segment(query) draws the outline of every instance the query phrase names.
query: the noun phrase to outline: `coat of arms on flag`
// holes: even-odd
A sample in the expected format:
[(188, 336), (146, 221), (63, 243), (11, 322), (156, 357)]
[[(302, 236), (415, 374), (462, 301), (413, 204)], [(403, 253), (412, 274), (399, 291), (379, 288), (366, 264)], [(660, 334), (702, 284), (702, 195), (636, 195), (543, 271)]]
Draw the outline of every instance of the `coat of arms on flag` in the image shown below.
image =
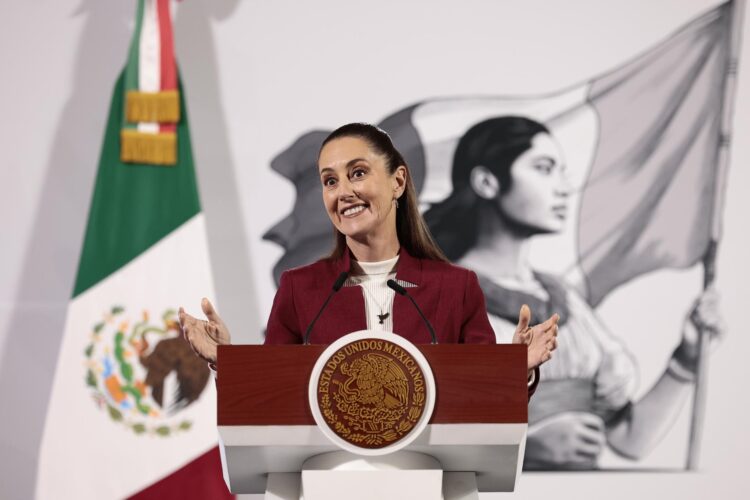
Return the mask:
[(121, 306), (112, 306), (92, 328), (90, 344), (85, 348), (86, 368), (86, 384), (91, 389), (93, 401), (113, 420), (129, 427), (136, 435), (153, 434), (165, 437), (189, 430), (193, 421), (179, 418), (179, 411), (199, 398), (209, 380), (209, 371), (205, 363), (196, 357), (185, 341), (181, 338), (175, 310), (167, 309), (153, 319), (146, 309), (134, 317)]

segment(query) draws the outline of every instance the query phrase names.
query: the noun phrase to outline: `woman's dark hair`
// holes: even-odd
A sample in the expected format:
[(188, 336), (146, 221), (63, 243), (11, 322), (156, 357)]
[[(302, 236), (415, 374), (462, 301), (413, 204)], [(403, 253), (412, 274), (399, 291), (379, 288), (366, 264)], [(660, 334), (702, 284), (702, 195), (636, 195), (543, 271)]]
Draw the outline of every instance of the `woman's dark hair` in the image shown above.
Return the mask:
[(534, 136), (540, 133), (549, 133), (548, 128), (536, 121), (520, 116), (505, 116), (486, 120), (473, 126), (460, 139), (455, 152), (452, 164), (452, 191), (448, 198), (430, 208), (425, 214), (425, 219), (437, 242), (450, 260), (456, 260), (477, 244), (481, 204), (489, 202), (477, 196), (470, 184), (470, 175), (473, 168), (481, 165), (490, 170), (499, 180), (501, 195), (511, 188), (511, 168), (516, 159), (531, 147)]
[[(336, 139), (347, 137), (354, 137), (364, 140), (372, 150), (385, 158), (385, 162), (388, 173), (392, 175), (400, 165), (407, 169), (405, 189), (399, 200), (399, 207), (396, 213), (396, 225), (397, 235), (400, 245), (413, 257), (432, 260), (447, 261), (445, 256), (433, 239), (424, 220), (419, 212), (417, 194), (408, 166), (400, 152), (396, 149), (387, 133), (375, 125), (364, 123), (351, 123), (342, 126), (330, 133), (321, 144), (320, 151), (330, 142)], [(345, 236), (334, 227), (335, 246), (329, 258), (336, 259), (341, 258), (348, 249)]]

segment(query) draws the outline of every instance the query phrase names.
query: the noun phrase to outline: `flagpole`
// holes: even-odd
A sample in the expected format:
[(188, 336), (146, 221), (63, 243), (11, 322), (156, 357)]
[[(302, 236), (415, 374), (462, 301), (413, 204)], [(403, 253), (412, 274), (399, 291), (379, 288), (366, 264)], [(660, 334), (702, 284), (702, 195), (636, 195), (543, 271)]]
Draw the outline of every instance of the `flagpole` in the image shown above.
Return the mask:
[[(730, 39), (725, 88), (722, 105), (720, 146), (717, 157), (717, 175), (711, 226), (711, 239), (703, 259), (704, 273), (704, 290), (714, 283), (716, 275), (716, 258), (722, 231), (722, 217), (729, 160), (729, 152), (735, 90), (745, 0), (734, 0), (732, 5)], [(704, 422), (708, 375), (709, 347), (711, 334), (704, 329), (698, 329), (698, 356), (696, 368), (696, 381), (693, 400), (686, 469), (691, 471), (697, 469)]]

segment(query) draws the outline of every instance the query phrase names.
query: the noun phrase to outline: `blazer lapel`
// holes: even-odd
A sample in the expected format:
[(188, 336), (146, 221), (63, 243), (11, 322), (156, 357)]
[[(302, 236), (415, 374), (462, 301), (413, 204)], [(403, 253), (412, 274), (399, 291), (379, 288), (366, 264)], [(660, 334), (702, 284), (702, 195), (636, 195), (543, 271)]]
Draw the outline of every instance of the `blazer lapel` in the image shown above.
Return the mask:
[[(397, 281), (406, 288), (407, 292), (414, 300), (427, 318), (436, 318), (436, 312), (438, 308), (440, 288), (440, 282), (430, 283), (429, 287), (425, 286), (425, 280), (423, 262), (411, 256), (406, 250), (402, 249), (400, 253), (396, 276)], [(394, 300), (393, 309), (394, 321), (393, 326), (394, 332), (416, 343), (430, 343), (431, 339), (428, 329), (414, 306), (408, 297), (396, 294)]]
[[(336, 309), (339, 313), (331, 326), (333, 330), (340, 334), (331, 341), (339, 337), (355, 331), (363, 330), (367, 329), (367, 324), (364, 298), (362, 289), (358, 286), (343, 286), (331, 301), (337, 300)], [(348, 249), (337, 263), (335, 280), (343, 272), (351, 273), (351, 254)]]
[[(315, 325), (310, 338), (312, 343), (321, 344), (329, 344), (346, 334), (367, 328), (364, 300), (361, 287), (344, 286), (332, 296), (328, 305)], [(331, 293), (332, 286), (343, 270), (349, 272), (351, 264), (350, 252), (346, 252), (344, 256), (333, 264), (319, 279), (319, 283), (315, 285), (315, 292), (309, 295), (317, 298), (320, 303), (316, 303), (310, 310), (310, 322), (318, 311), (326, 297)]]

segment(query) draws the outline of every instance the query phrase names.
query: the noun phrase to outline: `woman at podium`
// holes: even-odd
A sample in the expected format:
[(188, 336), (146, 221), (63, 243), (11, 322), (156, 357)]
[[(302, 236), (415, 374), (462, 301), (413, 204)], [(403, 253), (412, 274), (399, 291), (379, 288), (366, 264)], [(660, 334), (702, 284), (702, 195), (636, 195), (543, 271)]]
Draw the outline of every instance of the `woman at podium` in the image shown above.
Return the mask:
[[(384, 131), (370, 124), (352, 123), (336, 129), (322, 143), (318, 158), (318, 169), (325, 209), (333, 225), (335, 245), (331, 255), (312, 264), (285, 271), (282, 275), (268, 321), (265, 344), (317, 343), (328, 344), (351, 332), (364, 329), (392, 331), (415, 343), (495, 343), (495, 334), (488, 319), (484, 297), (474, 272), (450, 263), (432, 238), (418, 209), (417, 194), (406, 162)], [(529, 326), (531, 311), (523, 305), (512, 342), (527, 343), (530, 391), (536, 386), (539, 365), (550, 359), (557, 345), (557, 313), (533, 327)], [(229, 331), (208, 300), (204, 299), (201, 306), (208, 320), (198, 320), (180, 308), (179, 317), (185, 336), (196, 353), (211, 364), (215, 364), (217, 345), (230, 343)], [(437, 327), (433, 334), (422, 314)]]

